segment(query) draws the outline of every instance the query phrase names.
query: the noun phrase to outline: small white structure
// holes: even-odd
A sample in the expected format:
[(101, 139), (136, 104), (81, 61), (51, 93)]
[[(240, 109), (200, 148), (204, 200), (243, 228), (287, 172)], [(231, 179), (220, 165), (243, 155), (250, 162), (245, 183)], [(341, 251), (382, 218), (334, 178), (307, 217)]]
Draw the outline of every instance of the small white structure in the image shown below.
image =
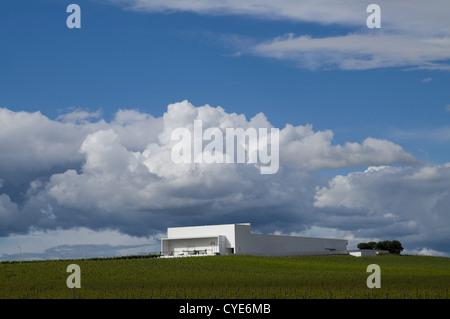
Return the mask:
[(357, 257), (370, 256), (377, 256), (377, 252), (374, 250), (352, 250), (348, 251), (349, 255)]
[(389, 251), (385, 250), (375, 250), (367, 249), (363, 249), (361, 250), (349, 250), (348, 253), (349, 255), (357, 257), (364, 257), (368, 256), (372, 257), (376, 256), (380, 253), (389, 253)]
[(342, 239), (312, 238), (308, 237), (255, 234), (251, 233), (251, 226), (248, 222), (241, 224), (233, 224), (168, 228), (168, 238), (161, 239), (161, 248), (162, 256), (183, 256), (212, 255), (216, 254), (225, 255), (235, 254), (240, 255), (281, 256), (310, 255), (335, 254), (348, 254), (347, 247), (348, 241)]

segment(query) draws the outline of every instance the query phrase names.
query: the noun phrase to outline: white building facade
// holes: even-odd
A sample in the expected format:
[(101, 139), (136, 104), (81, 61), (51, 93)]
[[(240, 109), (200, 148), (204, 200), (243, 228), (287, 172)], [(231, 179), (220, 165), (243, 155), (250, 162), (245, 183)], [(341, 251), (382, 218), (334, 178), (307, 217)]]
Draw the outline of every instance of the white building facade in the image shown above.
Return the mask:
[(232, 224), (168, 228), (168, 237), (161, 240), (161, 252), (163, 256), (172, 256), (176, 257), (181, 256), (206, 255), (229, 255), (233, 254), (240, 255), (277, 256), (313, 255), (332, 254), (348, 254), (347, 249), (348, 240), (340, 239), (316, 238), (293, 236), (288, 236), (257, 234), (251, 233), (251, 226), (248, 222), (243, 224)]

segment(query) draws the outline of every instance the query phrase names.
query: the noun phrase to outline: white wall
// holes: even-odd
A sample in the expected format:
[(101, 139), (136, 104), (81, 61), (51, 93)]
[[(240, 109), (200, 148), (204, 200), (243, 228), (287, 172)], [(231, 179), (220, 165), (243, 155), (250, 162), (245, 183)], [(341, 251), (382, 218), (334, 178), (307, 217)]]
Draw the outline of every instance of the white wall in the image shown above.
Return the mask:
[(216, 236), (221, 235), (226, 237), (226, 247), (231, 248), (235, 248), (235, 227), (245, 225), (250, 229), (250, 224), (226, 224), (224, 225), (211, 225), (203, 226), (181, 227), (176, 227), (168, 228), (168, 238), (178, 238), (197, 237)]
[(331, 253), (345, 253), (347, 246), (347, 240), (336, 239), (316, 238), (289, 236), (268, 235), (260, 234), (252, 234), (250, 231), (250, 227), (236, 227), (236, 254), (244, 254), (270, 256), (297, 255), (312, 253), (322, 253), (326, 254)]

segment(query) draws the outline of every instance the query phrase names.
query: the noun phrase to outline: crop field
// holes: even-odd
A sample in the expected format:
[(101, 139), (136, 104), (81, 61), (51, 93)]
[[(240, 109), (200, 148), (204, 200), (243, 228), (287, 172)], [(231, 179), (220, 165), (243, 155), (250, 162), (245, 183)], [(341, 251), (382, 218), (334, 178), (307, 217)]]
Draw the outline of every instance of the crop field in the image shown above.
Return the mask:
[[(449, 299), (450, 277), (450, 258), (440, 257), (408, 256), (385, 255), (374, 257), (328, 256), (279, 257), (221, 256), (173, 258), (85, 259), (68, 260), (0, 263), (0, 299), (47, 299), (51, 298), (66, 299), (76, 298), (97, 299), (214, 299), (235, 299), (371, 299)], [(369, 264), (378, 264), (381, 270), (381, 288), (367, 288), (366, 281), (369, 274), (366, 270)], [(78, 264), (81, 270), (81, 288), (67, 288), (66, 280), (70, 274), (66, 270), (69, 264)]]

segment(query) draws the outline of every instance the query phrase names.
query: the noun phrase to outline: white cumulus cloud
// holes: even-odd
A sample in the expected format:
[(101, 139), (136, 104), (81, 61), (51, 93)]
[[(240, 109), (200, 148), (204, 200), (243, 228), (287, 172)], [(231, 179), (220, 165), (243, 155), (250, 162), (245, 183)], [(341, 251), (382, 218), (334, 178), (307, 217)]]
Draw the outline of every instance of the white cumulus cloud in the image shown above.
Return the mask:
[(319, 187), (315, 196), (314, 206), (322, 208), (331, 208), (338, 209), (351, 215), (365, 216), (358, 225), (360, 235), (379, 237), (384, 236), (395, 236), (405, 239), (418, 245), (425, 245), (426, 241), (441, 242), (438, 250), (442, 250), (445, 245), (450, 239), (450, 216), (448, 208), (450, 203), (450, 164), (429, 166), (400, 168), (387, 166), (379, 168), (370, 168), (364, 171), (351, 173), (345, 176), (339, 175), (330, 180), (327, 186)]
[[(2, 236), (27, 232), (31, 229), (45, 230), (85, 228), (99, 231), (109, 229), (133, 236), (143, 237), (162, 232), (170, 226), (220, 223), (251, 222), (263, 232), (344, 234), (354, 242), (361, 238), (374, 238), (399, 237), (416, 245), (410, 249), (425, 247), (439, 251), (445, 251), (433, 238), (448, 239), (447, 210), (450, 201), (447, 190), (450, 165), (421, 165), (399, 145), (387, 140), (368, 137), (360, 143), (350, 141), (341, 145), (333, 142), (333, 131), (316, 131), (308, 124), (295, 126), (288, 124), (280, 128), (280, 167), (275, 175), (262, 175), (256, 165), (247, 163), (213, 164), (200, 163), (180, 164), (171, 161), (171, 133), (175, 128), (184, 127), (192, 131), (195, 120), (202, 120), (204, 130), (214, 127), (225, 132), (227, 128), (274, 128), (262, 112), (249, 119), (244, 114), (228, 113), (223, 107), (195, 106), (187, 101), (170, 104), (162, 117), (155, 117), (137, 110), (119, 110), (109, 123), (99, 118), (97, 122), (82, 121), (70, 122), (50, 119), (39, 113), (15, 112), (5, 109), (0, 109), (0, 138), (2, 147), (9, 151), (0, 153), (0, 232)], [(330, 178), (315, 171), (344, 168), (363, 170)], [(17, 188), (9, 187), (17, 175), (27, 181)], [(21, 176), (24, 167), (30, 167), (35, 174)]]

